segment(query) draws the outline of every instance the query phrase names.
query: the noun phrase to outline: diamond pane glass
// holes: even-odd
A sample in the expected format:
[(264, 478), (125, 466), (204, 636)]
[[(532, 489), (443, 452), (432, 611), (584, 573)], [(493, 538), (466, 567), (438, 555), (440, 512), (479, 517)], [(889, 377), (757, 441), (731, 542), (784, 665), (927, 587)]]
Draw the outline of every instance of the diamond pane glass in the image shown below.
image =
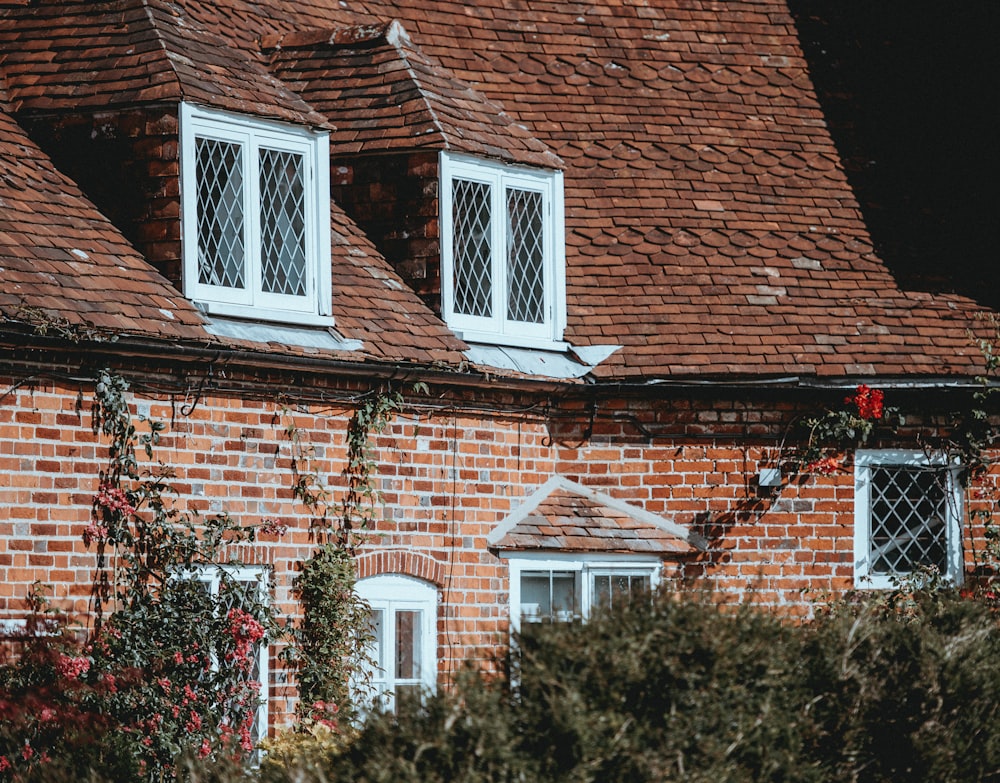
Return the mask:
[(543, 229), (542, 196), (539, 192), (507, 188), (508, 248), (508, 289), (507, 318), (514, 321), (533, 323), (542, 323), (544, 319), (544, 292), (542, 243)]
[(950, 494), (947, 489), (947, 469), (894, 466), (871, 467), (871, 560), (873, 573), (887, 575), (911, 573), (920, 566), (935, 566), (943, 575), (947, 568), (947, 535), (946, 524)]
[(306, 293), (305, 209), (304, 160), (302, 154), (260, 148), (260, 195), (262, 288), (265, 292), (303, 297)]
[(490, 188), (488, 184), (474, 182), (455, 178), (453, 182), (453, 206), (454, 310), (458, 314), (492, 318), (492, 279), (490, 238), (491, 232)]
[(241, 289), (246, 288), (245, 271), (243, 193), (243, 147), (239, 144), (209, 139), (197, 138), (196, 143), (196, 161), (198, 229), (198, 277), (201, 284)]

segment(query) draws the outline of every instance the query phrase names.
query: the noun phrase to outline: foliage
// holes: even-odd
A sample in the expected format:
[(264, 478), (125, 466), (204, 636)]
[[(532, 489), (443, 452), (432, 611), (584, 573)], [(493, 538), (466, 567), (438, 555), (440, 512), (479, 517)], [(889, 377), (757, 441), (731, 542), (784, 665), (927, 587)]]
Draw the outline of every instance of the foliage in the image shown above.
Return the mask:
[[(259, 598), (259, 585), (235, 582), (224, 568), (240, 564), (225, 558), (227, 544), (254, 539), (255, 529), (238, 527), (225, 513), (206, 517), (176, 509), (168, 500), (170, 471), (164, 467), (142, 470), (137, 453), (141, 449), (149, 459), (164, 427), (157, 421), (148, 421), (148, 433), (138, 433), (127, 403), (127, 384), (104, 371), (98, 376), (93, 414), (94, 430), (109, 438), (108, 461), (101, 474), (84, 540), (97, 551), (97, 567), (93, 594), (94, 626), (82, 648), (63, 637), (38, 636), (29, 643), (29, 653), (3, 669), (3, 682), (10, 701), (26, 707), (34, 697), (50, 704), (50, 710), (77, 710), (81, 719), (61, 719), (61, 733), (41, 735), (37, 724), (24, 724), (22, 733), (5, 736), (0, 752), (11, 766), (0, 778), (11, 777), (45, 755), (56, 762), (73, 764), (78, 744), (87, 746), (82, 758), (98, 758), (99, 768), (116, 770), (117, 779), (173, 779), (175, 758), (186, 751), (200, 755), (244, 755), (253, 749), (251, 733), (261, 685), (252, 679), (254, 649), (275, 626), (269, 608)], [(205, 569), (218, 570), (219, 596), (211, 595), (204, 584)], [(11, 762), (13, 752), (26, 764)]]
[(830, 474), (841, 470), (844, 465), (843, 451), (866, 444), (878, 426), (892, 427), (903, 422), (898, 409), (884, 406), (884, 391), (861, 384), (856, 389), (854, 394), (844, 399), (846, 408), (826, 411), (821, 415), (805, 419), (803, 425), (808, 431), (807, 443), (798, 463), (799, 470), (806, 473)]
[(791, 626), (755, 608), (718, 606), (707, 596), (685, 599), (670, 594), (579, 624), (536, 625), (521, 639), (516, 681), (469, 676), (452, 691), (368, 720), (355, 742), (321, 766), (285, 766), (266, 770), (265, 782), (304, 781), (414, 781), (478, 783), (507, 781), (633, 783), (664, 780), (706, 783), (765, 781), (884, 783), (900, 780), (941, 783), (993, 779), (1000, 773), (1000, 672), (994, 664), (1000, 651), (1000, 628), (992, 609), (951, 590), (916, 589), (891, 597), (854, 596), (808, 623)]
[(369, 607), (354, 589), (355, 579), (354, 554), (363, 536), (375, 521), (381, 499), (375, 480), (378, 471), (370, 436), (383, 432), (402, 403), (400, 393), (377, 393), (364, 398), (355, 409), (347, 428), (347, 463), (344, 470), (346, 489), (337, 516), (331, 513), (332, 496), (314, 468), (314, 452), (293, 422), (287, 425), (286, 434), (293, 447), (294, 494), (311, 512), (311, 528), (318, 542), (315, 551), (303, 564), (294, 586), (302, 607), (302, 621), (292, 630), (293, 642), (285, 651), (285, 658), (297, 669), (299, 697), (297, 715), (303, 732), (332, 721), (328, 705), (336, 705), (342, 721), (349, 720), (353, 712), (350, 690), (362, 686), (370, 642)]

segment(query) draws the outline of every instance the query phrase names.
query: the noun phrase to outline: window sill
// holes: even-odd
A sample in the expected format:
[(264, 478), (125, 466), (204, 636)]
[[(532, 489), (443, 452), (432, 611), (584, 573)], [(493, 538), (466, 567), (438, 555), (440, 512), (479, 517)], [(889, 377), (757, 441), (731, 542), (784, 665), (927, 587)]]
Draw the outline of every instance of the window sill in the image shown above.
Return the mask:
[(269, 322), (299, 326), (334, 327), (334, 317), (314, 313), (278, 310), (249, 306), (211, 302), (196, 301), (194, 303), (203, 313), (238, 318), (256, 322)]
[(474, 343), (504, 347), (525, 348), (564, 353), (570, 350), (570, 344), (564, 341), (511, 335), (503, 335), (487, 332), (481, 332), (470, 330), (453, 330), (458, 337), (468, 343)]

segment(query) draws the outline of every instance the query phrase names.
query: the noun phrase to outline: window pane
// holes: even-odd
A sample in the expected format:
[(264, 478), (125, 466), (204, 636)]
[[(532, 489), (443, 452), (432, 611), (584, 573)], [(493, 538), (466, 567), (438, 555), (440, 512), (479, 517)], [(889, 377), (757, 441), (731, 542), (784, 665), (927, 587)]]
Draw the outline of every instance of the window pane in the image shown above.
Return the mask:
[(420, 633), (420, 620), (421, 612), (417, 610), (397, 610), (395, 614), (396, 629), (395, 676), (397, 680), (404, 680), (417, 679), (419, 675)]
[(894, 466), (877, 466), (871, 468), (871, 560), (873, 573), (890, 575), (911, 573), (919, 566), (934, 566), (943, 574), (947, 569), (946, 521), (948, 517), (947, 469)]
[(305, 218), (304, 160), (303, 155), (262, 148), (260, 152), (260, 194), (262, 287), (265, 292), (303, 297), (306, 293)]
[(384, 658), (385, 640), (384, 613), (382, 609), (372, 609), (370, 616), (370, 631), (372, 638), (371, 657), (376, 669), (374, 676), (377, 680), (384, 678), (384, 673), (385, 665)]
[(454, 309), (457, 314), (485, 317), (493, 317), (492, 294), (493, 279), (491, 265), (491, 230), (490, 185), (455, 178), (453, 182), (453, 207)]
[(611, 577), (607, 575), (595, 575), (594, 580), (594, 592), (592, 604), (594, 608), (607, 609), (611, 607), (612, 598), (611, 589)]
[(549, 589), (549, 575), (546, 571), (544, 574), (521, 574), (521, 614), (524, 619), (534, 621), (549, 617), (551, 613), (551, 603)]
[(201, 284), (241, 289), (246, 287), (245, 267), (243, 196), (243, 148), (239, 144), (208, 139), (198, 138), (196, 142), (196, 161), (198, 229), (198, 276)]
[(544, 317), (543, 248), (542, 244), (543, 228), (542, 194), (538, 192), (507, 188), (508, 289), (507, 318), (514, 321), (534, 323), (543, 323)]

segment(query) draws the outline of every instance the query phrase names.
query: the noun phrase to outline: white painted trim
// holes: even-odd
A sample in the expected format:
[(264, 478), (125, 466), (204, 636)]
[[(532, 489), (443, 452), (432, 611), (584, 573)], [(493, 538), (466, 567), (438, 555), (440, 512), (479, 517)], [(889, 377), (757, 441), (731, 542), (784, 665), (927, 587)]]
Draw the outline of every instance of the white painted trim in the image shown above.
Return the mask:
[[(395, 624), (391, 620), (396, 610), (421, 611), (420, 668), (421, 686), (430, 693), (436, 688), (437, 666), (437, 619), (438, 591), (433, 584), (417, 578), (400, 574), (377, 574), (357, 581), (356, 590), (359, 596), (367, 602), (372, 609), (380, 609), (385, 612), (384, 628), (386, 633), (384, 655), (385, 661), (391, 661), (394, 650)], [(393, 709), (395, 701), (396, 664), (392, 663), (385, 674), (386, 688), (375, 695), (386, 709)]]
[(578, 573), (580, 581), (582, 619), (586, 620), (591, 612), (593, 600), (593, 576), (598, 575), (634, 575), (649, 576), (651, 589), (655, 590), (661, 581), (662, 563), (660, 558), (654, 555), (610, 554), (557, 554), (549, 552), (513, 552), (501, 554), (509, 566), (509, 616), (511, 632), (517, 633), (521, 627), (521, 578), (524, 573), (561, 571)]
[[(442, 314), (447, 324), (467, 341), (565, 351), (568, 346), (561, 341), (566, 323), (565, 262), (565, 215), (562, 172), (505, 164), (443, 151), (439, 154), (439, 213), (441, 264)], [(453, 200), (451, 183), (456, 177), (486, 184), (491, 188), (491, 246), (494, 251), (492, 269), (492, 317), (478, 317), (454, 312)], [(506, 320), (507, 271), (505, 262), (506, 230), (504, 190), (508, 185), (542, 194), (543, 216), (543, 263), (544, 321), (540, 325)]]
[(898, 576), (871, 574), (870, 550), (871, 524), (870, 466), (920, 467), (937, 465), (948, 468), (947, 477), (948, 486), (947, 517), (945, 521), (947, 572), (941, 576), (955, 584), (961, 584), (964, 574), (961, 533), (963, 514), (963, 495), (958, 476), (961, 467), (956, 461), (948, 465), (945, 455), (913, 450), (874, 449), (857, 451), (854, 458), (855, 469), (854, 480), (854, 584), (856, 588), (877, 589), (890, 589), (896, 586)]
[[(209, 313), (268, 321), (327, 326), (333, 326), (329, 208), (329, 133), (206, 108), (182, 102), (179, 110), (182, 235), (182, 275), (185, 295)], [(197, 223), (196, 138), (209, 138), (241, 145), (242, 150), (245, 269), (246, 288), (238, 289), (202, 284), (198, 278), (198, 227)], [(301, 156), (303, 166), (306, 276), (304, 296), (273, 294), (264, 291), (261, 283), (260, 236), (259, 151), (262, 147)]]

